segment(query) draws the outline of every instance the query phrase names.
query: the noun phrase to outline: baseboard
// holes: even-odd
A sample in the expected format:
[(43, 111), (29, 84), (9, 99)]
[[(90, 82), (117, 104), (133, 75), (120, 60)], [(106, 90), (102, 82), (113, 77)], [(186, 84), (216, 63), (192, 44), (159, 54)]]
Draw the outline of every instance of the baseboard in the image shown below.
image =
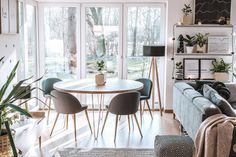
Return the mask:
[(173, 113), (173, 109), (165, 109), (164, 112), (167, 113)]

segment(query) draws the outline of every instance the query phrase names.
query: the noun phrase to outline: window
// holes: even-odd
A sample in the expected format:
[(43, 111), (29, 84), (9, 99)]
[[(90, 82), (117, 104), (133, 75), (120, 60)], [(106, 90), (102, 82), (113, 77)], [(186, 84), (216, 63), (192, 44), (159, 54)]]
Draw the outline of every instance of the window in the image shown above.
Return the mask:
[(149, 76), (148, 75), (148, 69), (150, 65), (150, 59), (146, 57), (147, 58), (143, 57), (143, 45), (157, 45), (164, 44), (164, 39), (163, 41), (164, 36), (162, 36), (161, 32), (164, 32), (163, 24), (163, 10), (161, 5), (156, 5), (158, 6), (152, 5), (127, 5), (126, 8), (127, 19), (126, 26), (127, 30), (126, 31), (126, 44), (125, 42), (126, 48), (125, 46), (127, 53), (126, 52), (127, 60), (127, 72), (126, 74), (128, 79), (135, 79), (145, 77)]
[(110, 78), (111, 77), (118, 77), (119, 66), (120, 46), (121, 45), (120, 40), (120, 7), (106, 6), (99, 7), (90, 6), (86, 6), (84, 9), (85, 19), (84, 17), (85, 23), (83, 20), (82, 24), (85, 24), (85, 51), (86, 65), (85, 70), (86, 68), (86, 78), (93, 78), (97, 72), (96, 67), (96, 61), (101, 60), (105, 60), (106, 70), (106, 77)]
[(73, 79), (77, 78), (77, 63), (78, 65), (77, 58), (77, 22), (78, 24), (77, 15), (77, 7), (45, 7), (43, 11), (44, 15), (44, 43), (45, 67), (44, 65), (46, 76), (44, 77), (57, 77), (63, 79)]

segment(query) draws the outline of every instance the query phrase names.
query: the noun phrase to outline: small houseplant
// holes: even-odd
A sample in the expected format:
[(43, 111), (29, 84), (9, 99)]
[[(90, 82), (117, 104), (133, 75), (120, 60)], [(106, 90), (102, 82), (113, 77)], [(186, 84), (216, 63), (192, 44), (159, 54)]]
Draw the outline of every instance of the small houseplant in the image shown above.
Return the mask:
[(197, 51), (199, 53), (206, 53), (207, 42), (209, 33), (204, 34), (198, 33), (197, 35), (196, 33), (196, 37)]
[(195, 36), (185, 35), (187, 36), (183, 38), (184, 43), (185, 42), (187, 53), (193, 53), (194, 46), (196, 43), (196, 37)]
[(192, 10), (190, 4), (186, 5), (188, 4), (185, 4), (183, 10), (182, 8), (183, 16), (183, 24), (187, 25), (191, 25), (193, 23), (192, 16)]
[[(0, 156), (12, 156), (12, 152), (14, 157), (17, 157), (18, 155), (13, 138), (13, 136), (12, 131), (10, 127), (14, 120), (15, 120), (15, 116), (13, 116), (17, 113), (21, 113), (20, 114), (28, 117), (32, 116), (25, 110), (20, 107), (20, 105), (21, 105), (27, 101), (29, 100), (27, 100), (18, 105), (15, 105), (16, 101), (20, 99), (29, 94), (34, 90), (38, 88), (31, 88), (31, 89), (24, 92), (22, 90), (21, 85), (23, 84), (31, 78), (25, 79), (18, 82), (10, 91), (8, 90), (10, 86), (11, 86), (16, 74), (17, 68), (19, 64), (19, 62), (17, 62), (17, 63), (12, 70), (8, 77), (6, 81), (0, 89)], [(40, 80), (42, 78), (40, 78), (29, 84), (29, 86), (31, 86), (33, 82), (34, 83)], [(4, 57), (0, 59), (0, 63), (4, 58)], [(11, 147), (8, 146), (10, 145)]]
[(183, 79), (183, 66), (182, 62), (176, 62), (176, 78), (179, 79)]
[(221, 57), (220, 59), (216, 59), (212, 61), (213, 68), (212, 71), (214, 72), (214, 76), (215, 80), (220, 81), (228, 81), (229, 79), (229, 73), (231, 66), (230, 64), (226, 63), (225, 62)]
[(98, 86), (102, 86), (105, 85), (106, 81), (105, 74), (104, 75), (103, 71), (105, 67), (105, 62), (102, 60), (96, 62), (96, 66), (98, 73), (95, 77), (96, 83)]

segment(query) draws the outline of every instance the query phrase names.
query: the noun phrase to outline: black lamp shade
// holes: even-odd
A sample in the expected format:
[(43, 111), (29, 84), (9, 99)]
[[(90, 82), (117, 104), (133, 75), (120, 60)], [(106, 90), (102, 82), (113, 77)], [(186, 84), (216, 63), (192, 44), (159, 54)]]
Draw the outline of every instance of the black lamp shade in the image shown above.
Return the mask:
[(153, 57), (158, 56), (156, 57), (165, 56), (165, 46), (143, 46), (143, 56), (149, 56)]

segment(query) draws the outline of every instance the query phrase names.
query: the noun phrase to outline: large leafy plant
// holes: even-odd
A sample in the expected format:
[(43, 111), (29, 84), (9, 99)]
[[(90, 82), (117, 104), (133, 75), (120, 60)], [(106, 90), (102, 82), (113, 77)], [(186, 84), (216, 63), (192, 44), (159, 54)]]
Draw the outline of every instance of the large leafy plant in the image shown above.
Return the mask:
[(96, 63), (97, 71), (101, 73), (102, 73), (103, 69), (104, 71), (105, 65), (105, 63), (102, 59), (101, 61), (97, 61)]
[[(28, 117), (32, 116), (25, 110), (20, 107), (21, 105), (30, 100), (30, 99), (25, 101), (18, 105), (16, 105), (16, 101), (22, 98), (30, 93), (38, 87), (30, 88), (30, 90), (24, 91), (24, 89), (19, 87), (23, 84), (27, 82), (25, 81), (27, 81), (32, 78), (32, 77), (19, 81), (11, 90), (7, 92), (7, 91), (12, 85), (12, 83), (16, 75), (17, 68), (19, 64), (19, 60), (16, 65), (15, 65), (6, 81), (2, 86), (0, 89), (0, 136), (5, 135), (7, 134), (9, 138), (9, 141), (11, 145), (14, 157), (18, 156), (16, 148), (13, 140), (12, 131), (11, 132), (10, 126), (12, 123), (14, 119), (12, 115), (13, 115), (18, 112), (19, 113)], [(29, 87), (34, 83), (40, 80), (42, 78), (40, 78), (36, 80), (27, 85)], [(0, 63), (4, 58), (3, 56), (0, 60)], [(39, 99), (35, 97), (30, 98), (35, 99), (33, 98)]]
[(216, 59), (212, 61), (213, 68), (212, 71), (215, 72), (223, 72), (228, 73), (231, 67), (231, 64), (225, 63), (223, 59), (221, 57), (220, 59)]

